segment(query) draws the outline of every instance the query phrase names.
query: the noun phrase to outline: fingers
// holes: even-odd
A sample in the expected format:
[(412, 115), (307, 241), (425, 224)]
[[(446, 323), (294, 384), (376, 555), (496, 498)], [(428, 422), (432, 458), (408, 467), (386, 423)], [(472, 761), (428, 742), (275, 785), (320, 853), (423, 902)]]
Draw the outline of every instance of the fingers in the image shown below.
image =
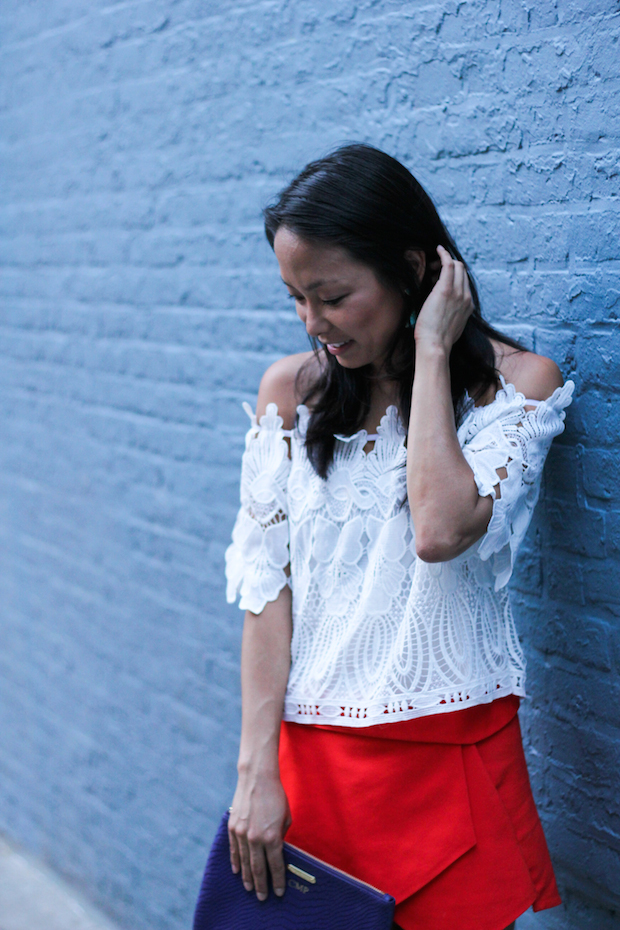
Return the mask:
[(251, 856), (247, 835), (247, 825), (245, 821), (241, 820), (229, 821), (229, 826), (228, 830), (230, 855), (231, 866), (233, 873), (238, 874), (240, 870), (243, 883), (247, 891), (253, 890), (254, 886), (252, 867)]
[(473, 302), (468, 274), (463, 263), (455, 261), (454, 266), (453, 295), (455, 300), (462, 306), (464, 310), (471, 310), (473, 307)]
[(279, 896), (283, 895), (286, 887), (285, 868), (282, 852), (282, 841), (278, 834), (268, 835), (260, 839), (253, 836), (248, 832), (245, 823), (241, 822), (229, 829), (230, 858), (232, 871), (236, 874), (240, 872), (246, 891), (255, 891), (259, 900), (264, 901), (268, 895), (268, 874), (271, 873), (274, 891)]
[(239, 854), (241, 873), (243, 883), (246, 890), (249, 891), (253, 890), (254, 886), (252, 870), (251, 855), (245, 826), (240, 825), (235, 828), (235, 837)]
[(441, 262), (441, 271), (440, 280), (444, 286), (445, 292), (460, 302), (467, 306), (473, 306), (468, 274), (463, 263), (453, 258), (450, 254), (443, 246), (439, 245), (437, 249)]
[(285, 866), (282, 853), (282, 846), (279, 844), (266, 847), (268, 865), (272, 877), (272, 881), (275, 894), (279, 896), (283, 896), (286, 885)]
[(248, 892), (254, 891), (261, 902), (268, 897), (270, 872), (274, 890), (277, 895), (284, 894), (286, 883), (282, 852), (283, 836), (291, 822), (290, 810), (280, 779), (242, 775), (239, 781), (231, 809), (228, 825), (231, 870), (236, 874), (240, 873), (244, 886)]
[(238, 874), (241, 867), (241, 861), (239, 848), (236, 835), (229, 826), (228, 832), (230, 857), (231, 867), (234, 874)]
[(262, 843), (256, 841), (249, 843), (249, 854), (251, 873), (251, 880), (257, 896), (260, 901), (266, 900), (268, 893), (268, 880), (267, 865), (265, 855), (265, 851)]
[(469, 277), (466, 272), (464, 274), (463, 289), (463, 296), (464, 302), (466, 302), (469, 308), (473, 309), (474, 304), (470, 286)]
[(437, 249), (441, 262), (441, 271), (439, 279), (439, 282), (446, 292), (450, 292), (452, 289), (454, 277), (454, 267), (455, 263), (450, 254), (443, 246), (438, 246)]
[(416, 345), (427, 343), (435, 346), (439, 345), (449, 351), (462, 334), (468, 318), (473, 310), (473, 304), (467, 271), (463, 262), (457, 260), (442, 246), (437, 246), (437, 252), (441, 265), (441, 272), (438, 279), (423, 305), (417, 317), (415, 328)]
[(464, 267), (462, 263), (455, 261), (454, 264), (453, 290), (453, 294), (456, 299), (460, 301), (463, 299), (464, 287), (464, 280), (466, 276)]

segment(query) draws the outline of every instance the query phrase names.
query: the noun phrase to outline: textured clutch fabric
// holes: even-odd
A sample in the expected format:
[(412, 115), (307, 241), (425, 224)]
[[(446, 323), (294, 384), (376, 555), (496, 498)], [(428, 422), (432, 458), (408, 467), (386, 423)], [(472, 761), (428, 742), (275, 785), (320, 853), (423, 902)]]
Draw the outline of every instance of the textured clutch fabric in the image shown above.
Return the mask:
[(294, 846), (284, 843), (284, 858), (286, 866), (287, 888), (283, 897), (279, 898), (270, 890), (267, 900), (259, 902), (254, 892), (246, 892), (240, 874), (233, 874), (230, 866), (226, 812), (220, 824), (209, 855), (195, 912), (193, 930), (391, 930), (395, 904), (394, 898), (313, 857)]

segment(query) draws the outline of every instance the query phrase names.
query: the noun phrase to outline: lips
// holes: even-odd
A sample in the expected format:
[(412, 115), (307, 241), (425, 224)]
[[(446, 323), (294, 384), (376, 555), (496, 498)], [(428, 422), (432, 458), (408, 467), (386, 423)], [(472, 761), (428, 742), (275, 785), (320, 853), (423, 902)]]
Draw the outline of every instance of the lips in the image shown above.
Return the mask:
[(353, 344), (353, 340), (347, 340), (347, 341), (336, 343), (326, 343), (325, 346), (328, 352), (333, 355), (339, 355), (347, 351), (348, 348)]

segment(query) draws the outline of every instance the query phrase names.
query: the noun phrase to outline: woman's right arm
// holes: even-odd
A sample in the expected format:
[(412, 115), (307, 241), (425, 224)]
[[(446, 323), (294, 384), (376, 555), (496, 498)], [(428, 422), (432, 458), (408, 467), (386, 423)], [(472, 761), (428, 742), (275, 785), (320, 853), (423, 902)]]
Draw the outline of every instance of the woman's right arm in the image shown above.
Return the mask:
[[(290, 823), (290, 812), (279, 774), (278, 747), (284, 701), (290, 666), (290, 651), (292, 631), (292, 595), (287, 584), (274, 601), (267, 602), (259, 615), (246, 610), (243, 634), (241, 666), (242, 701), (242, 725), (237, 784), (229, 820), (229, 833), (231, 862), (234, 873), (240, 871), (247, 891), (254, 889), (262, 901), (268, 894), (268, 870), (277, 895), (283, 894), (286, 886), (282, 849), (283, 837)], [(256, 412), (259, 422), (269, 403), (276, 403), (285, 429), (293, 428), (296, 412), (296, 376), (301, 367), (313, 354), (304, 353), (279, 360), (267, 370), (261, 381)]]
[(290, 646), (292, 630), (291, 609), (291, 591), (287, 585), (280, 593), (276, 601), (268, 603), (259, 616), (246, 611), (243, 634), (241, 669), (242, 693), (242, 725), (237, 784), (229, 821), (231, 863), (234, 873), (241, 871), (246, 890), (255, 890), (260, 901), (268, 895), (268, 868), (271, 873), (275, 893), (282, 896), (286, 885), (282, 849), (283, 837), (290, 824), (290, 810), (279, 776), (278, 747), (284, 700), (290, 665)]

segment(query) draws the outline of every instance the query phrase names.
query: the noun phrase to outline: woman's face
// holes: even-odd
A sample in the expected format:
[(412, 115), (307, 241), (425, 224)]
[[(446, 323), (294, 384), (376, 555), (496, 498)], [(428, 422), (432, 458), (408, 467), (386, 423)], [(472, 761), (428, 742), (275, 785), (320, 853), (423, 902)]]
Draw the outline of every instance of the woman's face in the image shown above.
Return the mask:
[(285, 227), (280, 227), (275, 235), (274, 248), (282, 278), (295, 302), (296, 310), (308, 333), (324, 345), (343, 367), (356, 368), (371, 364), (379, 372), (383, 363), (389, 345), (401, 322), (403, 303), (402, 294), (381, 284), (371, 267), (357, 261), (345, 250), (337, 246), (307, 241)]

